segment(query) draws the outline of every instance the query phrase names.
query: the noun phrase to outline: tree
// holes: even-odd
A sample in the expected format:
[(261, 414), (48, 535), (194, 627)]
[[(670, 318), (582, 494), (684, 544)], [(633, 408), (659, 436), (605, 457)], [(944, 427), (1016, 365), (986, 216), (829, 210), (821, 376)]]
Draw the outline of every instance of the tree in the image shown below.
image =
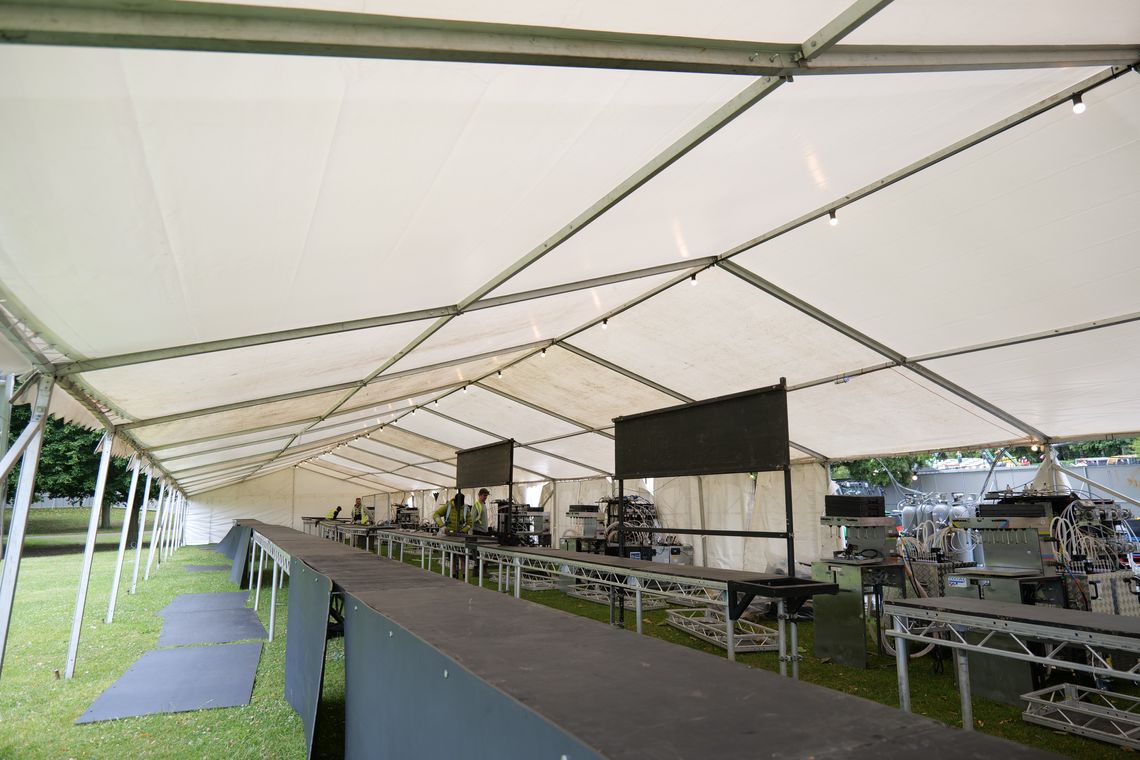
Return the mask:
[[(57, 419), (49, 418), (46, 423), (35, 487), (35, 498), (63, 498), (76, 504), (93, 495), (98, 471), (99, 455), (95, 452), (103, 433), (86, 429)], [(129, 489), (129, 475), (126, 458), (113, 457), (109, 468), (105, 499), (107, 503), (125, 502)], [(13, 406), (9, 437), (6, 446), (10, 447), (25, 427), (30, 417), (30, 406)], [(9, 477), (9, 504), (14, 497), (19, 471), (19, 464)]]

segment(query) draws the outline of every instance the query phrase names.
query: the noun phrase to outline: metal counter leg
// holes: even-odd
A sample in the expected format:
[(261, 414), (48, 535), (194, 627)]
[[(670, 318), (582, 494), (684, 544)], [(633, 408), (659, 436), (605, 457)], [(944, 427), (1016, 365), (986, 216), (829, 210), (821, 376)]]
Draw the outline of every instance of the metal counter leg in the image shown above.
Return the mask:
[(799, 665), (798, 644), (798, 625), (794, 616), (790, 621), (790, 650), (789, 655), (792, 665), (792, 678), (799, 681)]
[(780, 600), (777, 605), (778, 621), (778, 635), (779, 671), (781, 676), (787, 676), (786, 641), (786, 606), (784, 601)]
[(269, 641), (273, 641), (275, 624), (276, 600), (278, 586), (280, 574), (280, 568), (275, 558), (274, 560), (272, 578), (272, 586), (270, 603), (268, 636)]
[(514, 561), (515, 562), (514, 575), (514, 592), (515, 598), (521, 598), (521, 560), (516, 557)]
[(958, 684), (960, 694), (963, 725), (963, 729), (967, 731), (974, 731), (974, 724), (972, 710), (972, 705), (968, 656), (964, 650), (956, 649), (955, 654), (957, 664)]
[[(908, 664), (908, 641), (900, 637), (895, 637), (894, 642), (896, 653), (896, 662), (899, 693), (899, 707), (905, 712), (911, 712)], [(894, 630), (900, 633), (904, 631), (904, 626), (901, 618), (896, 616), (894, 623)]]
[(642, 611), (642, 593), (641, 584), (634, 578), (635, 596), (636, 633), (643, 634)]
[(735, 624), (731, 616), (731, 604), (726, 604), (725, 614), (726, 640), (726, 646), (727, 658), (731, 661), (735, 661)]

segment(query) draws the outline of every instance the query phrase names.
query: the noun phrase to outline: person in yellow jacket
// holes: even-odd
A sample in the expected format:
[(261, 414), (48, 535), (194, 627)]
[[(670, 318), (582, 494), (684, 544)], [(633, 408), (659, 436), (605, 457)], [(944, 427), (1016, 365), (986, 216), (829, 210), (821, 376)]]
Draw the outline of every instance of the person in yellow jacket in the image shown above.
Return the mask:
[(433, 521), (440, 530), (441, 535), (445, 533), (458, 534), (466, 534), (470, 533), (474, 523), (469, 519), (471, 512), (470, 507), (465, 504), (464, 495), (458, 492), (454, 497), (433, 512)]
[(329, 510), (329, 511), (326, 515), (326, 519), (337, 519), (340, 512), (342, 508), (339, 505), (334, 508)]

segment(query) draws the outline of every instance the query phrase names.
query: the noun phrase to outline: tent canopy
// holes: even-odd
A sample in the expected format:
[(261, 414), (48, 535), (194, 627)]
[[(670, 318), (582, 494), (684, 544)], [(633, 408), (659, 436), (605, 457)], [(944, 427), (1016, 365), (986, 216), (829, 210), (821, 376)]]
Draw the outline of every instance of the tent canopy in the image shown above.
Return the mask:
[(612, 417), (787, 381), (793, 459), (834, 459), (954, 447), (1080, 438), (1140, 431), (1140, 304), (1140, 74), (1140, 12), (1132, 2), (845, 2), (500, 2), (296, 2), (297, 8), (167, 2), (43, 9), (38, 3), (0, 1), (0, 38), (40, 44), (0, 45), (0, 361), (4, 370), (52, 372), (75, 400), (63, 415), (110, 426), (191, 495), (296, 465), (381, 493), (453, 487), (455, 450), (514, 437), (518, 480), (593, 478), (613, 471)]

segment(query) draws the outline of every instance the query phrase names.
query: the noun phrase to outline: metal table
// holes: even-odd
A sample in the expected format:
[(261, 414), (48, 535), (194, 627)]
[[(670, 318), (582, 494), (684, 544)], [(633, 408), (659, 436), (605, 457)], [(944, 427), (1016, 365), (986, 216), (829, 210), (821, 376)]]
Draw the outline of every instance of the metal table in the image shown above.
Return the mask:
[[(1140, 654), (1140, 618), (1129, 617), (1067, 609), (966, 598), (892, 599), (884, 604), (885, 614), (894, 616), (894, 630), (887, 634), (896, 637), (896, 658), (901, 709), (910, 712), (910, 704), (907, 642), (935, 643), (955, 650), (964, 729), (973, 730), (972, 709), (967, 652), (998, 656), (1069, 670), (1076, 670), (1140, 683), (1140, 662), (1127, 669), (1116, 666), (1108, 652), (1113, 650)], [(978, 642), (966, 639), (967, 632), (980, 632), (983, 636)], [(1044, 646), (1042, 655), (1034, 652), (1029, 643), (1038, 643)], [(1080, 654), (1083, 661), (1070, 661), (1061, 655)]]

